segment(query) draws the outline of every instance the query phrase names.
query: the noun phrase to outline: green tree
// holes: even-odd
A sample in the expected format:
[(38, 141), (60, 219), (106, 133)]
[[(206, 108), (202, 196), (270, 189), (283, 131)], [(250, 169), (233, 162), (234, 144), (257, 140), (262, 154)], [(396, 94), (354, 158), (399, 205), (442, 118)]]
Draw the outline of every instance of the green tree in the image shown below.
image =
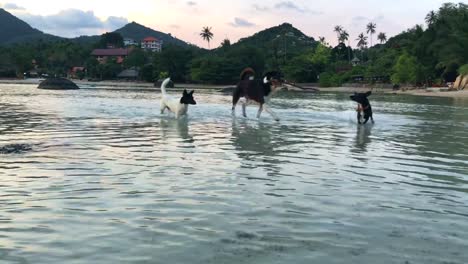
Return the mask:
[(343, 42), (348, 41), (348, 49), (347, 47), (348, 53), (348, 61), (350, 64), (351, 60), (351, 50), (349, 40), (349, 34), (346, 30), (342, 30), (340, 36), (340, 42), (345, 43)]
[(418, 64), (416, 58), (405, 53), (398, 57), (397, 61), (393, 69), (394, 73), (391, 77), (391, 81), (396, 84), (415, 84), (417, 80), (417, 72)]
[(387, 37), (385, 33), (381, 32), (382, 33), (379, 33), (377, 37), (381, 44), (385, 43), (387, 41)]
[(295, 82), (316, 82), (318, 73), (316, 68), (316, 64), (313, 63), (308, 54), (304, 54), (295, 57), (288, 61), (286, 65), (282, 68), (286, 79)]
[(106, 48), (111, 47), (116, 48), (120, 48), (124, 46), (123, 37), (119, 34), (121, 33), (113, 32), (107, 32), (103, 34), (102, 33), (100, 40), (98, 44), (97, 43), (98, 48)]
[(340, 25), (336, 25), (334, 28), (334, 32), (337, 34), (338, 42), (341, 42), (341, 36), (343, 29), (344, 28)]
[(466, 64), (462, 65), (458, 70), (458, 73), (461, 75), (468, 75), (468, 64)]
[(368, 23), (366, 27), (368, 35), (369, 33), (370, 35), (370, 46), (372, 47), (373, 34), (376, 32), (376, 24), (372, 22)]
[(428, 26), (429, 27), (430, 27), (436, 22), (437, 18), (437, 13), (432, 10), (433, 11), (431, 11), (426, 15), (425, 20)]
[(145, 51), (139, 48), (134, 48), (125, 59), (124, 61), (124, 65), (126, 68), (135, 67), (141, 68), (145, 65), (149, 56), (148, 55)]
[(363, 51), (367, 46), (367, 36), (366, 36), (362, 33), (361, 32), (358, 36), (358, 38), (356, 40), (358, 41), (357, 46), (360, 49), (361, 53), (361, 57), (362, 61), (364, 59), (363, 55)]
[(203, 40), (207, 41), (208, 45), (208, 48), (210, 48), (210, 42), (213, 37), (213, 33), (211, 31), (211, 27), (203, 27), (202, 32), (201, 31), (200, 35), (203, 39)]

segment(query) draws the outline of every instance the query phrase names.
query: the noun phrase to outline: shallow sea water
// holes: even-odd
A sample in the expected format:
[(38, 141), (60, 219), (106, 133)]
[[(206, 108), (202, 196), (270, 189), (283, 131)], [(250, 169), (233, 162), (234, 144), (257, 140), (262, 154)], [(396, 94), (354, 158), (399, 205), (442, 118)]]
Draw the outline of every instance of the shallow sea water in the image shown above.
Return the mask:
[(371, 95), (376, 124), (361, 126), (356, 125), (355, 105), (346, 94), (319, 93), (315, 94), (282, 93), (272, 100), (272, 107), (282, 121), (276, 122), (265, 112), (259, 122), (255, 117), (256, 107), (248, 107), (249, 118), (242, 118), (238, 107), (237, 117), (231, 117), (229, 95), (195, 92), (198, 105), (190, 108), (188, 119), (174, 120), (173, 115), (159, 115), (159, 93), (151, 91), (86, 89), (75, 91), (49, 91), (36, 89), (31, 85), (4, 85), (0, 85), (0, 148), (20, 144), (25, 147), (15, 152), (0, 151), (0, 263), (403, 263), (468, 263), (468, 100), (388, 95)]

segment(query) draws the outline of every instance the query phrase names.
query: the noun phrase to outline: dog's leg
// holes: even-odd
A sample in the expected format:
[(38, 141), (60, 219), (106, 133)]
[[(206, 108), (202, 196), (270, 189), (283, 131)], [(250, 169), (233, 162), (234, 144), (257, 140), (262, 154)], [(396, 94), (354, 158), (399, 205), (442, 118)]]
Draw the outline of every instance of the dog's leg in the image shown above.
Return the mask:
[(249, 100), (246, 100), (242, 102), (242, 106), (243, 116), (246, 117), (247, 117), (246, 112), (246, 108), (248, 101)]
[(160, 111), (161, 115), (162, 113), (163, 115), (166, 108), (166, 105), (165, 104), (161, 102)]
[(234, 89), (233, 93), (232, 104), (232, 114), (234, 115), (235, 113), (235, 109), (238, 102), (241, 96), (242, 91), (239, 86), (239, 85)]
[(373, 125), (375, 123), (372, 115), (371, 114), (370, 118)]
[(269, 107), (267, 104), (264, 104), (263, 107), (265, 110), (267, 112), (273, 117), (275, 121), (279, 121), (280, 120), (276, 115)]
[(257, 114), (257, 118), (260, 118), (261, 113), (262, 113), (263, 108), (263, 104), (260, 104), (259, 107)]
[(360, 111), (357, 111), (357, 116), (358, 124), (361, 124), (361, 115)]

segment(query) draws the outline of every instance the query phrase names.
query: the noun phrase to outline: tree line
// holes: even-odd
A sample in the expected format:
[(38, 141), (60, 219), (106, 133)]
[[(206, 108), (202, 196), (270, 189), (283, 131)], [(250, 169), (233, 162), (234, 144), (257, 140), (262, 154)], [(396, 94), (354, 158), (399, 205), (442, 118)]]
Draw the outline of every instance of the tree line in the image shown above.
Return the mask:
[[(318, 82), (321, 86), (338, 86), (348, 82), (382, 82), (405, 85), (430, 85), (452, 81), (468, 68), (468, 50), (465, 45), (468, 41), (468, 5), (462, 4), (445, 3), (436, 11), (432, 11), (426, 16), (425, 25), (417, 25), (387, 40), (386, 32), (377, 32), (378, 24), (369, 22), (363, 32), (354, 38), (340, 24), (331, 29), (337, 34), (337, 45), (333, 47), (321, 36), (318, 41), (308, 38), (289, 24), (284, 24), (231, 44), (230, 39), (224, 39), (217, 48), (210, 50), (200, 48), (195, 46), (183, 47), (175, 45), (165, 45), (160, 53), (147, 52), (136, 46), (122, 64), (114, 60), (109, 60), (102, 64), (90, 55), (94, 48), (103, 47), (111, 43), (117, 47), (123, 46), (122, 37), (116, 33), (105, 33), (99, 42), (94, 44), (79, 44), (64, 40), (53, 42), (38, 41), (31, 43), (5, 47), (0, 47), (0, 77), (21, 77), (24, 73), (34, 69), (49, 75), (65, 76), (73, 66), (82, 66), (87, 69), (80, 77), (92, 79), (114, 79), (121, 70), (133, 67), (140, 69), (140, 80), (152, 82), (170, 75), (175, 81), (214, 84), (233, 84), (238, 80), (240, 71), (246, 67), (252, 67), (259, 74), (269, 70), (280, 70), (286, 79), (293, 82), (308, 83)], [(200, 36), (210, 46), (213, 35), (211, 27), (203, 27)], [(357, 48), (350, 47), (353, 39), (356, 43)], [(374, 43), (375, 34), (379, 43)]]

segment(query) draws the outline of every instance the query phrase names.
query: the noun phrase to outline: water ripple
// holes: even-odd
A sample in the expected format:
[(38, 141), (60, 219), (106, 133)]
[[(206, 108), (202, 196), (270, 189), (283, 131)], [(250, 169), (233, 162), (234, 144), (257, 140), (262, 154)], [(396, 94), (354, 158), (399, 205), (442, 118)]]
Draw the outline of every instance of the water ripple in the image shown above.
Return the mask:
[[(248, 107), (249, 119), (231, 116), (228, 95), (197, 93), (198, 105), (189, 109), (190, 118), (178, 120), (159, 113), (158, 94), (152, 91), (120, 91), (85, 89), (68, 93), (57, 91), (39, 91), (28, 85), (0, 88), (0, 263), (153, 263), (237, 263), (466, 263), (468, 242), (468, 161), (468, 104), (439, 99), (372, 95), (376, 125), (356, 126), (354, 105), (345, 94), (281, 94), (272, 100), (273, 107), (282, 120), (278, 124), (265, 113), (260, 121), (255, 119), (256, 107)], [(446, 121), (447, 111), (452, 119)]]

